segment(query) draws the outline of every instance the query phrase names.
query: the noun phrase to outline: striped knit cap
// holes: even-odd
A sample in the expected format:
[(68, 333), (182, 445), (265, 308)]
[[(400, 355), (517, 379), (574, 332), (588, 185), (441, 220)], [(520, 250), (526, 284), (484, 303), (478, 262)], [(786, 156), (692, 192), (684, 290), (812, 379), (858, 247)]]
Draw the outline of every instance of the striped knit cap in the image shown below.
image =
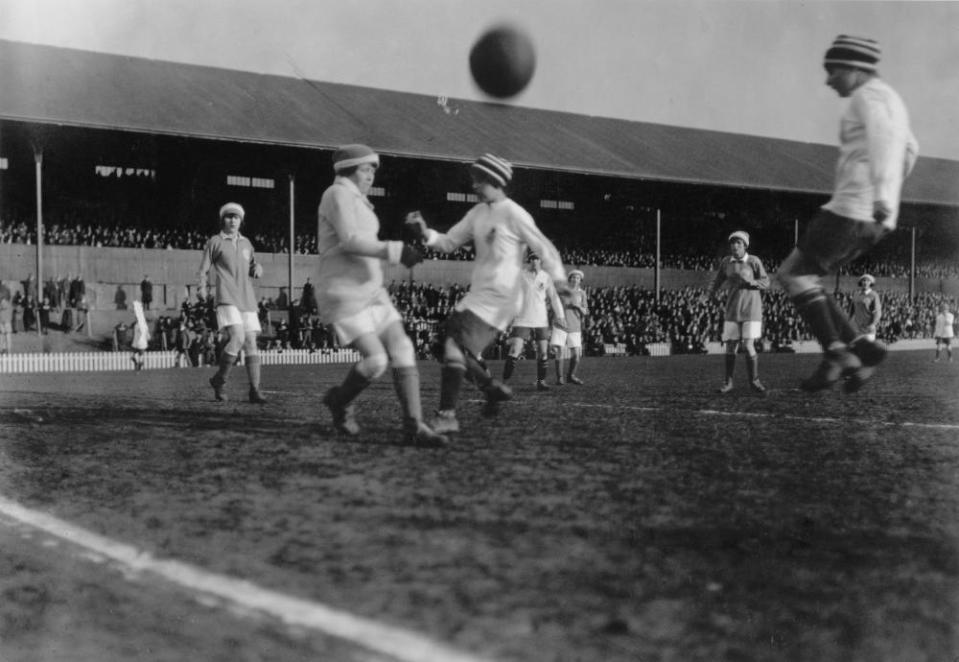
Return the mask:
[(369, 163), (378, 166), (379, 164), (379, 157), (373, 149), (365, 145), (359, 144), (352, 144), (339, 147), (334, 154), (334, 171), (337, 172), (352, 167)]
[(495, 184), (502, 188), (506, 186), (510, 181), (513, 173), (511, 164), (508, 161), (488, 153), (480, 157), (471, 165), (471, 169), (481, 172)]
[(839, 35), (825, 54), (824, 65), (838, 65), (852, 67), (871, 72), (875, 72), (879, 61), (881, 52), (878, 43), (872, 39), (843, 35)]

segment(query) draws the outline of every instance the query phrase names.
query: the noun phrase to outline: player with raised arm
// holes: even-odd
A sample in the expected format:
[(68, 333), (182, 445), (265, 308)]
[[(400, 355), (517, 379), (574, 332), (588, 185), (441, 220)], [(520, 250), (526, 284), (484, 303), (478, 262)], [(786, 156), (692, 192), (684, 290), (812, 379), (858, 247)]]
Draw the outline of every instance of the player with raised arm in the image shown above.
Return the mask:
[(433, 423), (437, 431), (454, 432), (459, 430), (456, 408), (463, 379), (468, 374), (485, 395), (487, 402), (486, 413), (495, 413), (497, 403), (513, 397), (510, 388), (491, 376), (482, 359), (482, 352), (499, 334), (503, 333), (517, 314), (520, 302), (521, 274), (526, 251), (531, 250), (541, 257), (543, 267), (560, 293), (566, 291), (566, 276), (558, 251), (539, 229), (530, 214), (508, 196), (505, 189), (512, 179), (513, 171), (510, 162), (491, 154), (484, 154), (470, 166), (472, 188), (481, 201), (444, 235), (429, 228), (417, 211), (407, 216), (407, 228), (430, 247), (449, 253), (472, 241), (475, 251), (469, 291), (455, 307), (446, 324), (439, 409)]
[(886, 355), (886, 348), (879, 342), (862, 337), (833, 297), (825, 291), (821, 279), (868, 251), (896, 227), (903, 181), (912, 170), (918, 156), (918, 145), (910, 129), (908, 112), (900, 96), (877, 75), (880, 47), (871, 39), (840, 35), (825, 53), (826, 84), (849, 101), (840, 123), (840, 147), (833, 195), (811, 220), (798, 244), (777, 270), (777, 279), (823, 348), (823, 359), (815, 372), (801, 383), (802, 390), (813, 392), (829, 388), (843, 379), (846, 392), (855, 392), (863, 386)]
[[(569, 290), (565, 295), (564, 309), (565, 313), (565, 326), (554, 325), (551, 331), (550, 344), (553, 348), (557, 382), (558, 386), (568, 382), (575, 385), (581, 385), (585, 382), (575, 374), (582, 356), (582, 334), (585, 318), (589, 312), (587, 295), (581, 284), (584, 276), (582, 271), (575, 269), (568, 273)], [(565, 361), (562, 354), (564, 347), (569, 349), (569, 371), (565, 371)]]
[(262, 276), (262, 266), (255, 261), (252, 243), (239, 232), (245, 213), (241, 205), (231, 202), (222, 205), (219, 212), (221, 232), (208, 240), (204, 249), (198, 276), (198, 299), (207, 301), (208, 275), (212, 268), (215, 275), (214, 296), (213, 300), (218, 328), (226, 333), (227, 339), (218, 359), (218, 371), (210, 380), (216, 401), (226, 400), (225, 387), (230, 370), (236, 362), (240, 350), (244, 351), (246, 369), (249, 381), (249, 402), (261, 405), (266, 402), (260, 391), (260, 358), (258, 354), (257, 335), (261, 329), (257, 314), (257, 302), (252, 280)]
[(516, 364), (524, 351), (527, 340), (532, 338), (536, 344), (536, 385), (538, 390), (547, 390), (546, 377), (548, 370), (548, 346), (550, 334), (550, 312), (547, 306), (547, 301), (552, 311), (554, 325), (560, 328), (565, 328), (565, 315), (563, 307), (549, 274), (541, 268), (542, 261), (538, 255), (531, 253), (528, 259), (528, 268), (523, 270), (521, 276), (521, 304), (517, 316), (513, 322), (508, 341), (509, 347), (503, 371), (503, 381), (507, 382), (514, 372)]
[(367, 196), (379, 165), (379, 156), (367, 145), (353, 144), (340, 147), (334, 154), (334, 182), (324, 192), (319, 205), (317, 234), (319, 265), (315, 294), (322, 322), (333, 326), (342, 345), (351, 346), (362, 355), (340, 385), (332, 388), (324, 395), (323, 402), (330, 410), (335, 428), (346, 435), (355, 436), (360, 434), (353, 404), (354, 399), (392, 366), (393, 383), (403, 412), (404, 443), (432, 448), (445, 445), (449, 439), (433, 431), (423, 420), (420, 392), (420, 378), (413, 344), (404, 330), (402, 317), (394, 306), (383, 282), (383, 261), (411, 267), (423, 259), (419, 252), (400, 241), (383, 241), (378, 238), (380, 223)]
[(727, 237), (731, 253), (722, 259), (709, 292), (709, 298), (715, 297), (719, 289), (725, 284), (729, 290), (726, 302), (722, 338), (725, 345), (725, 376), (723, 384), (719, 389), (719, 393), (727, 393), (734, 388), (733, 378), (737, 352), (740, 346), (744, 349), (750, 386), (753, 391), (763, 393), (767, 390), (758, 378), (758, 356), (754, 342), (762, 336), (762, 302), (760, 292), (769, 288), (770, 280), (759, 258), (746, 252), (751, 239), (746, 231), (735, 231)]

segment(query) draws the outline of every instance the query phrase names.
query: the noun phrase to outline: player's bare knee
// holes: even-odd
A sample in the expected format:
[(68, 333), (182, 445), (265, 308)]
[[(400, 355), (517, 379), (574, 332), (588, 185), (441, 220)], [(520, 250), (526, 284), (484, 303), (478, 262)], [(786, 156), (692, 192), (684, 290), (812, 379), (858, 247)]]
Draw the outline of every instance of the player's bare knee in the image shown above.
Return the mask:
[(415, 349), (411, 341), (404, 333), (398, 337), (393, 339), (387, 348), (392, 364), (393, 368), (412, 367), (416, 366), (416, 360)]
[(444, 345), (444, 353), (443, 362), (444, 366), (459, 370), (466, 371), (466, 359), (463, 351), (457, 342), (448, 337)]
[(257, 337), (255, 333), (247, 333), (243, 342), (242, 348), (247, 356), (257, 356), (258, 354)]
[(384, 353), (375, 354), (365, 357), (358, 362), (356, 368), (357, 372), (368, 380), (372, 381), (377, 379), (385, 373), (389, 364), (388, 356)]

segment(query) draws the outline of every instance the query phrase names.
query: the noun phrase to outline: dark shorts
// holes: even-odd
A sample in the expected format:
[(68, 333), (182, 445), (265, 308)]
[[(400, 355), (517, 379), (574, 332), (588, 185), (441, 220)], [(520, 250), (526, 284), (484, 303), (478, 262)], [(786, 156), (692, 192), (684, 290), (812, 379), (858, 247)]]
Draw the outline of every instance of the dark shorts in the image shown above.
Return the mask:
[(509, 335), (510, 338), (520, 338), (524, 340), (532, 338), (538, 341), (548, 340), (550, 336), (550, 327), (530, 327), (514, 326)]
[(797, 246), (802, 253), (807, 267), (819, 275), (824, 275), (834, 272), (841, 266), (849, 263), (870, 250), (890, 232), (886, 227), (880, 224), (854, 220), (821, 209), (812, 218)]
[(948, 337), (935, 337), (935, 341), (937, 345), (941, 345), (950, 346), (952, 338)]
[(500, 332), (499, 330), (485, 322), (474, 313), (468, 310), (454, 311), (446, 321), (446, 336), (452, 339), (461, 347), (469, 351), (476, 357), (480, 357), (485, 349), (496, 339)]

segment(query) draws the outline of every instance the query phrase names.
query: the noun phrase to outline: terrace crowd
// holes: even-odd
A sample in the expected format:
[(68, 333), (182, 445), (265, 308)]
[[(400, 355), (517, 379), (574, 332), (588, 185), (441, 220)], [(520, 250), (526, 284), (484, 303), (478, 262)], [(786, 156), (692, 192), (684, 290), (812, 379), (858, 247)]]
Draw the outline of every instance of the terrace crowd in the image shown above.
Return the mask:
[[(163, 228), (135, 227), (119, 223), (101, 224), (86, 222), (77, 217), (53, 219), (44, 229), (44, 242), (49, 245), (72, 245), (102, 247), (201, 250), (211, 233), (184, 226)], [(639, 232), (627, 223), (610, 223), (603, 233), (584, 234), (567, 228), (553, 236), (565, 263), (578, 266), (652, 268), (655, 264), (655, 248), (649, 235)], [(692, 270), (711, 270), (715, 267), (718, 254), (715, 233), (672, 228), (670, 239), (660, 251), (660, 265), (665, 268)], [(869, 273), (878, 277), (908, 277), (910, 268), (909, 246), (902, 241), (887, 240), (870, 255), (843, 269), (848, 274)], [(959, 278), (959, 262), (953, 257), (934, 253), (944, 247), (923, 245), (924, 253), (917, 254), (916, 273), (921, 278)], [(0, 243), (36, 244), (36, 225), (27, 221), (0, 218)], [(288, 253), (288, 239), (285, 233), (248, 228), (246, 233), (259, 252)], [(756, 252), (771, 273), (793, 247), (780, 236), (778, 242), (768, 241), (766, 246), (757, 242)], [(294, 254), (316, 254), (316, 235), (303, 233), (295, 236)], [(472, 260), (472, 247), (465, 247), (450, 255), (428, 250), (427, 259)]]

